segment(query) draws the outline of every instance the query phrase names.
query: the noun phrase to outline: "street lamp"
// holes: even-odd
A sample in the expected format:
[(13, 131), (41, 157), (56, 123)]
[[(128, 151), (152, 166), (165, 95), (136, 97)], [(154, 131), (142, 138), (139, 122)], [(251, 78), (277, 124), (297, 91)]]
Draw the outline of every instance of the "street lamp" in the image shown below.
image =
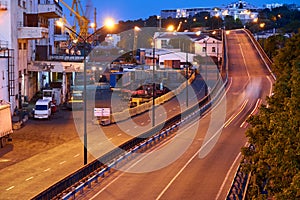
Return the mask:
[[(152, 77), (153, 85), (152, 91), (153, 89), (152, 96), (152, 125), (154, 128), (155, 124), (155, 92), (156, 86), (154, 78), (155, 72), (156, 62), (155, 53), (156, 43), (156, 39), (162, 35), (166, 33), (164, 32), (163, 32), (156, 35), (154, 35), (152, 39), (153, 45), (152, 60), (153, 58), (153, 70), (152, 68), (153, 75)], [(174, 27), (173, 25), (169, 25), (166, 30), (169, 32), (170, 32), (174, 31)]]
[(83, 130), (84, 142), (84, 165), (88, 164), (87, 163), (87, 86), (86, 88), (87, 82), (87, 78), (86, 59), (86, 49), (88, 42), (89, 39), (100, 31), (101, 31), (103, 27), (113, 27), (114, 24), (112, 19), (110, 18), (105, 22), (105, 26), (104, 26), (93, 33), (88, 36), (84, 37), (79, 34), (72, 29), (66, 26), (60, 21), (56, 21), (56, 24), (61, 27), (65, 27), (83, 41), (83, 53), (84, 59), (83, 57), (84, 73), (84, 82), (83, 95), (84, 103), (84, 120), (83, 124), (84, 124)]
[(132, 57), (132, 61), (136, 61), (135, 57), (136, 55), (137, 46), (137, 42), (138, 32), (142, 30), (137, 26), (135, 26), (134, 29), (134, 33), (133, 44)]

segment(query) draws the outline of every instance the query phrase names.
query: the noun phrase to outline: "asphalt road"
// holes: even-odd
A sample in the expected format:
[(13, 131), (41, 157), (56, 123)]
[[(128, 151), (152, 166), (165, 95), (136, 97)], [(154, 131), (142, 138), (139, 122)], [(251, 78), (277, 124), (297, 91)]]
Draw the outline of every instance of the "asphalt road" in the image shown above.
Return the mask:
[[(109, 177), (85, 192), (79, 199), (192, 199), (225, 199), (230, 187), (241, 157), (240, 150), (247, 142), (246, 138), (244, 134), (248, 125), (245, 121), (248, 115), (257, 113), (257, 106), (265, 102), (265, 97), (271, 93), (272, 81), (270, 75), (250, 41), (243, 31), (232, 31), (228, 36), (229, 64), (229, 80), (227, 89), (223, 99), (217, 104), (211, 112), (202, 117), (200, 121), (196, 120), (186, 125), (179, 130), (174, 137), (160, 144), (154, 149), (149, 150), (146, 154), (139, 155), (120, 170), (115, 172)], [(179, 152), (181, 148), (185, 151)], [(169, 150), (163, 151), (166, 147)]]
[[(83, 117), (83, 112), (79, 110), (69, 111), (60, 107), (50, 120), (37, 120), (31, 119), (27, 121), (25, 126), (13, 132), (13, 142), (0, 150), (0, 199), (30, 199), (47, 188), (83, 166), (83, 139), (82, 135)], [(88, 94), (95, 97), (95, 101), (88, 102), (88, 148), (89, 152), (88, 157), (88, 162), (90, 162), (134, 136), (138, 135), (152, 126), (151, 117), (151, 112), (143, 114), (133, 118), (128, 124), (124, 122), (114, 125), (102, 127), (92, 123), (92, 113), (94, 105), (106, 107), (111, 105), (110, 97), (115, 98), (119, 98), (106, 91), (102, 91), (95, 94)], [(176, 98), (161, 106), (157, 107), (156, 114), (156, 123), (179, 112), (180, 104), (186, 105), (186, 101), (179, 102)], [(194, 102), (204, 96), (203, 81), (199, 76), (195, 82), (194, 90), (196, 91), (192, 97), (192, 92), (189, 93), (190, 103)], [(129, 105), (126, 101), (124, 105)], [(137, 124), (132, 127), (132, 123)], [(185, 100), (185, 97), (179, 97)]]
[[(220, 104), (211, 112), (204, 116), (200, 121), (196, 120), (181, 128), (173, 139), (159, 145), (158, 150), (167, 147), (167, 151), (161, 152), (155, 149), (137, 157), (138, 161), (134, 160), (125, 165), (123, 169), (118, 171), (83, 195), (78, 198), (113, 199), (162, 199), (223, 199), (230, 186), (239, 158), (240, 148), (247, 142), (244, 133), (246, 125), (244, 121), (247, 115), (252, 112), (259, 98), (263, 98), (269, 93), (271, 85), (268, 73), (246, 36), (241, 32), (233, 32), (228, 36), (229, 56), (229, 80), (227, 92)], [(82, 111), (69, 112), (65, 110), (61, 110), (52, 117), (51, 121), (30, 120), (27, 125), (13, 134), (13, 143), (0, 150), (0, 199), (27, 199), (31, 198), (51, 185), (83, 166), (82, 125)], [(151, 127), (151, 111), (134, 118), (128, 122), (124, 122), (111, 126), (101, 127), (88, 123), (88, 161), (90, 162), (116, 146)], [(186, 106), (185, 93), (155, 109), (156, 123), (178, 112)], [(203, 85), (198, 83), (193, 90), (189, 91), (189, 106), (195, 101), (194, 91), (196, 96), (201, 97), (196, 91), (202, 91)], [(87, 122), (91, 122), (91, 111), (89, 113)], [(88, 104), (89, 109), (93, 109), (93, 104)]]

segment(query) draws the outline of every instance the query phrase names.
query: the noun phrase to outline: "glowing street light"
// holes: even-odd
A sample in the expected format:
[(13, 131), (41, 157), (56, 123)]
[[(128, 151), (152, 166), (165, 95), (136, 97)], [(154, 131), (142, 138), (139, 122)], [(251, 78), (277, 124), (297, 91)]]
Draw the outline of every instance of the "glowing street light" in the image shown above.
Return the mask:
[(260, 23), (259, 26), (260, 28), (264, 28), (265, 27), (265, 23)]
[(167, 27), (167, 31), (171, 32), (175, 30), (175, 29), (174, 25), (170, 25)]
[(110, 29), (111, 29), (115, 26), (115, 22), (114, 19), (110, 18), (106, 18), (104, 22), (104, 26)]

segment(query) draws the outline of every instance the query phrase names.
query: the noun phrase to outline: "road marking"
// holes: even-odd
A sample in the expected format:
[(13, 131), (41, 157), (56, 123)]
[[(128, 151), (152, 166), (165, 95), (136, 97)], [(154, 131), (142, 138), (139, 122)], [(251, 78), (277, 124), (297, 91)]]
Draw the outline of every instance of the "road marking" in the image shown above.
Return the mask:
[(0, 162), (9, 162), (11, 160), (9, 159), (0, 159)]
[(201, 147), (186, 163), (181, 169), (173, 178), (163, 190), (158, 196), (156, 199), (157, 200), (161, 198), (162, 196), (171, 185), (175, 180), (184, 170), (191, 162), (199, 153), (201, 149)]
[(246, 62), (242, 48), (241, 44), (239, 44), (242, 57), (243, 57), (243, 61), (245, 66), (248, 78), (248, 82), (250, 80), (250, 76), (247, 66)]
[(46, 172), (50, 170), (52, 168), (48, 168), (43, 171)]
[(142, 122), (141, 125), (144, 125), (144, 122)]
[(241, 107), (239, 112), (235, 115), (233, 115), (225, 122), (224, 127), (227, 128), (225, 127), (229, 126), (230, 123), (243, 111), (248, 102), (248, 98), (247, 100), (245, 100)]
[(5, 190), (8, 191), (14, 188), (16, 186), (12, 186), (8, 188)]
[(122, 134), (121, 133), (116, 136), (121, 136)]
[(127, 129), (126, 132), (127, 133), (131, 130), (129, 129)]
[(74, 154), (74, 158), (78, 157), (80, 154), (76, 154), (75, 156)]
[(25, 181), (28, 181), (34, 178), (32, 177), (27, 178)]
[(245, 120), (240, 126), (242, 129), (243, 127), (246, 128), (248, 124), (247, 122), (246, 122), (248, 118), (256, 112), (262, 100), (259, 98), (257, 101), (255, 106), (253, 110), (252, 111)]
[(67, 162), (65, 161), (63, 161), (59, 163), (61, 165)]
[[(91, 200), (95, 198), (101, 193), (105, 190), (112, 184), (118, 180), (124, 173), (125, 175), (125, 172), (123, 172), (123, 173), (117, 176), (111, 181), (106, 185), (99, 191), (93, 196), (89, 199)], [(152, 152), (148, 153), (144, 156), (142, 157), (134, 163), (127, 168), (127, 170), (131, 169), (132, 168), (137, 164), (147, 157), (147, 156), (151, 155), (151, 154), (156, 151), (154, 151)], [(190, 131), (188, 130), (192, 128), (192, 126), (188, 126), (185, 130), (183, 130), (181, 134), (177, 135), (176, 136), (176, 137), (180, 137), (180, 135), (183, 135), (185, 132)], [(166, 143), (161, 143), (163, 144), (159, 146), (162, 147), (168, 144)], [(200, 151), (198, 151), (195, 155), (198, 155), (196, 154)]]
[(114, 138), (110, 138), (108, 139), (109, 141), (113, 139)]
[(234, 166), (238, 160), (241, 155), (241, 152), (239, 152), (239, 153), (236, 157), (230, 168), (227, 173), (223, 182), (219, 190), (215, 199), (217, 200), (217, 198), (218, 200), (224, 187), (227, 180), (228, 179), (231, 172)]
[(138, 126), (134, 126), (135, 129), (139, 127)]
[(273, 88), (273, 84), (269, 76), (266, 76), (270, 84), (269, 96), (273, 95), (272, 94)]

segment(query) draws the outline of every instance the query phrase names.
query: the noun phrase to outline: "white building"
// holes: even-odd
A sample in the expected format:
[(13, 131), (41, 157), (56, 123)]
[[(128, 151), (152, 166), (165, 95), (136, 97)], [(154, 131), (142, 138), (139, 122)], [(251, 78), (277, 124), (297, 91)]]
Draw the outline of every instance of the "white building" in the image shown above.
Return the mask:
[[(187, 63), (185, 62), (194, 63), (194, 56), (199, 55), (203, 57), (214, 57), (220, 61), (222, 54), (223, 45), (220, 36), (218, 36), (218, 31), (213, 31), (211, 32), (201, 32), (203, 33), (195, 32), (157, 32), (154, 34), (155, 50), (155, 58), (158, 62), (160, 68), (164, 68), (165, 60), (178, 60), (182, 63)], [(170, 43), (171, 39), (177, 39), (177, 42), (179, 42), (179, 48), (175, 50)], [(146, 57), (151, 58), (153, 55), (153, 50), (147, 48), (146, 53)], [(183, 45), (187, 43), (183, 41), (187, 39), (191, 41), (191, 44), (187, 50)], [(152, 61), (150, 60), (147, 64), (151, 65)], [(186, 51), (182, 50), (185, 49)]]
[(239, 19), (244, 23), (252, 21), (257, 18), (258, 18), (258, 14), (257, 9), (256, 7), (252, 5), (247, 3), (246, 1), (242, 1), (240, 0), (240, 1), (227, 5), (226, 7), (222, 9), (222, 16), (224, 17), (228, 15), (229, 16), (233, 16), (234, 20)]
[(208, 12), (212, 18), (212, 16), (221, 17), (224, 19), (224, 17), (228, 15), (233, 16), (235, 20), (236, 19), (238, 18), (244, 23), (248, 22), (258, 17), (258, 12), (256, 7), (244, 1), (239, 0), (239, 1), (230, 4), (222, 8), (212, 7), (214, 8), (182, 8), (165, 10), (161, 10), (161, 17), (166, 19), (166, 18), (170, 17), (175, 18), (183, 18), (192, 17), (197, 14), (203, 12)]
[(117, 47), (117, 46), (121, 39), (120, 40), (120, 35), (118, 34), (107, 34), (105, 38), (105, 42), (107, 42), (108, 46), (110, 46)]
[(262, 5), (264, 6), (262, 7), (267, 8), (271, 10), (275, 8), (283, 6), (285, 4), (279, 3), (273, 3), (269, 4)]
[(205, 36), (200, 37), (199, 40), (195, 41), (195, 54), (203, 57), (208, 56), (212, 57), (216, 57), (219, 59), (221, 58), (222, 54), (223, 44), (222, 46), (222, 41), (216, 38), (207, 36), (203, 35)]
[(1, 0), (0, 13), (0, 18), (6, 20), (0, 20), (0, 55), (0, 73), (2, 77), (0, 79), (0, 98), (10, 102), (12, 104), (12, 108), (21, 106), (22, 97), (27, 96), (32, 96), (38, 89), (36, 80), (38, 77), (38, 73), (29, 72), (29, 66), (32, 60), (33, 60), (39, 56), (42, 57), (52, 52), (53, 40), (49, 39), (48, 35), (53, 35), (53, 23), (50, 19), (62, 17), (62, 9), (57, 0), (33, 0), (3, 1)]

